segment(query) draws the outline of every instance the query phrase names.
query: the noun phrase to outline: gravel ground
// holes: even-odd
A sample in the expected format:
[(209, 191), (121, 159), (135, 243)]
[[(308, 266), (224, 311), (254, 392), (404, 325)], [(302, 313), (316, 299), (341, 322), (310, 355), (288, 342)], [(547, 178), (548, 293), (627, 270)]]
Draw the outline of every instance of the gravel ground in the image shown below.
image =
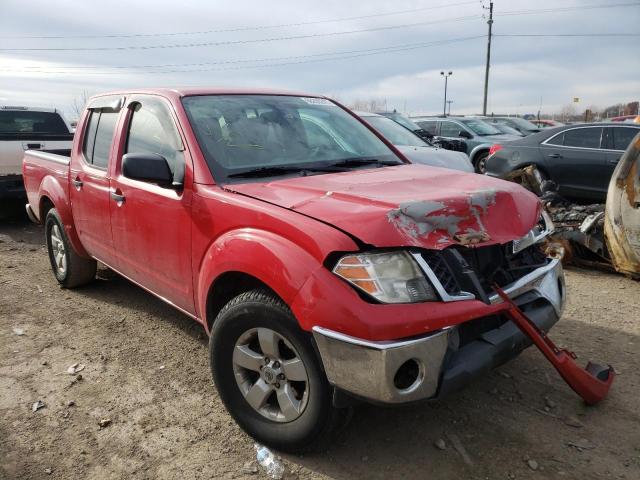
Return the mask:
[[(256, 468), (253, 442), (230, 420), (213, 386), (207, 366), (207, 337), (197, 324), (108, 270), (101, 269), (96, 283), (78, 290), (61, 290), (50, 271), (41, 229), (20, 218), (0, 220), (0, 479), (80, 478), (265, 478)], [(633, 368), (639, 366), (640, 324), (640, 284), (620, 276), (581, 270), (567, 272), (569, 302), (563, 318), (551, 334), (555, 342), (572, 348), (584, 363), (589, 359), (614, 365), (619, 374), (608, 398), (597, 407), (586, 407), (534, 348), (528, 349), (520, 357), (462, 391), (436, 403), (396, 408), (358, 407), (347, 430), (329, 451), (305, 456), (284, 456), (287, 478), (315, 479), (320, 478), (474, 478), (481, 479), (538, 478), (640, 478), (640, 374)], [(86, 367), (76, 375), (66, 373), (68, 366), (78, 363)], [(33, 413), (32, 404), (40, 399), (45, 406)]]

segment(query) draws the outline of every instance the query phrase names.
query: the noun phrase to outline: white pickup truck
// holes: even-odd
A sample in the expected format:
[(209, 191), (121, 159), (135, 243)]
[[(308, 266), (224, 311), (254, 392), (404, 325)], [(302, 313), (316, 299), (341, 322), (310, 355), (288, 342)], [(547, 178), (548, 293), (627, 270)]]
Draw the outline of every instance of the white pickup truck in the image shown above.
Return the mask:
[(22, 160), (25, 150), (40, 150), (69, 155), (73, 138), (73, 134), (70, 126), (60, 111), (52, 108), (42, 108), (18, 106), (0, 106), (0, 200), (15, 198), (23, 198), (25, 194), (22, 178)]

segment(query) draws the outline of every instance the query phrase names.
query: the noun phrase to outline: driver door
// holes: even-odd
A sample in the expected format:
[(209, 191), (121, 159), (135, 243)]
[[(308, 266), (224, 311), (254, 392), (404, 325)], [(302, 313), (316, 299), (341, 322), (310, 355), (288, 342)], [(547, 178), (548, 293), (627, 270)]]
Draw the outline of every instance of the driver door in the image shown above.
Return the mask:
[[(190, 314), (195, 314), (191, 262), (191, 208), (192, 192), (191, 187), (192, 171), (190, 158), (177, 127), (170, 105), (161, 97), (141, 95), (133, 97), (129, 102), (125, 128), (127, 133), (118, 153), (115, 173), (111, 186), (111, 221), (118, 268), (120, 272), (135, 282)], [(184, 176), (182, 188), (164, 187), (148, 182), (127, 178), (122, 175), (122, 157), (127, 153), (153, 153), (162, 155), (167, 159), (175, 181)]]

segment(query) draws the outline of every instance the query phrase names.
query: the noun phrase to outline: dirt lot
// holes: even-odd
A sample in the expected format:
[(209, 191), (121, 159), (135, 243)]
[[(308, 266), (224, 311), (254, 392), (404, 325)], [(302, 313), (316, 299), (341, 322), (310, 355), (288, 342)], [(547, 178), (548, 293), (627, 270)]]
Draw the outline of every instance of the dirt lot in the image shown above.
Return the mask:
[[(211, 382), (206, 356), (207, 340), (198, 325), (125, 280), (103, 269), (94, 285), (74, 291), (60, 289), (49, 270), (41, 229), (18, 218), (0, 222), (0, 477), (11, 479), (60, 478), (255, 478), (253, 442), (233, 422), (224, 409)], [(390, 409), (365, 406), (357, 409), (349, 428), (328, 452), (301, 457), (285, 456), (287, 478), (462, 478), (493, 479), (516, 478), (640, 478), (640, 372), (634, 369), (640, 365), (640, 284), (619, 276), (571, 269), (568, 273), (569, 304), (562, 320), (553, 331), (553, 339), (574, 349), (583, 363), (590, 359), (612, 363), (619, 373), (609, 398), (597, 407), (585, 407), (535, 349), (529, 349), (513, 362), (440, 403)], [(80, 378), (64, 373), (71, 364), (85, 364)], [(44, 401), (45, 407), (32, 413), (33, 402)], [(446, 442), (444, 451), (433, 445), (441, 438)], [(112, 420), (104, 429), (98, 425), (101, 419)], [(16, 335), (14, 328), (23, 329), (24, 335)]]

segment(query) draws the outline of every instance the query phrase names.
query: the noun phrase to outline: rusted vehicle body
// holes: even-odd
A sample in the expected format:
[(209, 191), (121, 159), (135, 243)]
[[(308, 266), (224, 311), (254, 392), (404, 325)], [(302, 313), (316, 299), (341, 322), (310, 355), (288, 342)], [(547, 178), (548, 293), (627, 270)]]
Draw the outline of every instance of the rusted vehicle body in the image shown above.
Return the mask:
[(640, 278), (640, 134), (638, 134), (631, 143), (615, 169), (608, 191), (604, 219), (604, 230), (606, 242), (613, 266), (618, 271), (636, 278)]

